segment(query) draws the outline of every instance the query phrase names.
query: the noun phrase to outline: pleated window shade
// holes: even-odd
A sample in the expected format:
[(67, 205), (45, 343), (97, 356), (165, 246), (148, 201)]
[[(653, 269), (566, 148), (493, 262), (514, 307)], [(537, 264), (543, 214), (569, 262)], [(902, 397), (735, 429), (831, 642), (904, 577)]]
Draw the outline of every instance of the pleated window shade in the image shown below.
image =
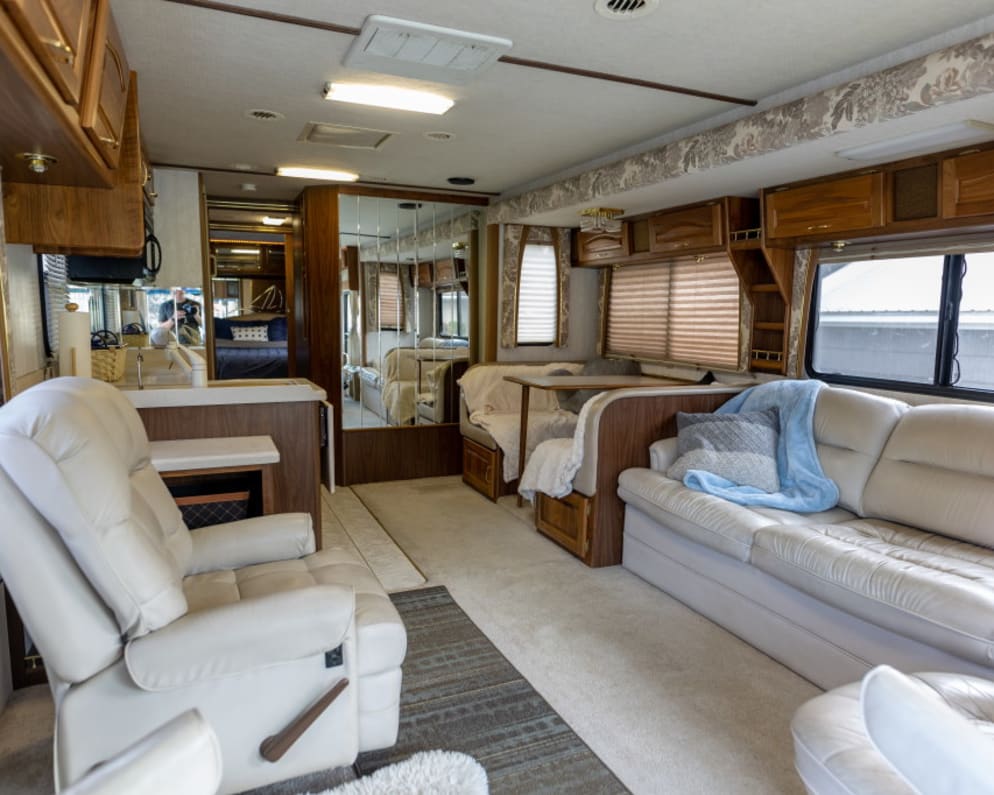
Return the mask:
[(736, 368), (739, 360), (739, 279), (731, 263), (722, 257), (699, 262), (690, 261), (667, 264), (618, 268), (611, 274), (605, 346), (606, 354), (649, 360), (675, 362)]
[(401, 330), (405, 326), (404, 307), (399, 274), (380, 271), (379, 276), (379, 328)]
[(553, 245), (527, 244), (523, 253), (518, 287), (517, 344), (555, 344), (558, 316), (558, 285), (555, 249)]
[[(59, 330), (59, 314), (65, 310), (65, 305), (69, 299), (69, 292), (67, 286), (67, 259), (64, 255), (42, 254), (42, 267), (44, 290), (46, 301), (47, 339), (49, 351), (53, 355), (58, 354)], [(81, 307), (81, 311), (87, 311), (88, 307)]]

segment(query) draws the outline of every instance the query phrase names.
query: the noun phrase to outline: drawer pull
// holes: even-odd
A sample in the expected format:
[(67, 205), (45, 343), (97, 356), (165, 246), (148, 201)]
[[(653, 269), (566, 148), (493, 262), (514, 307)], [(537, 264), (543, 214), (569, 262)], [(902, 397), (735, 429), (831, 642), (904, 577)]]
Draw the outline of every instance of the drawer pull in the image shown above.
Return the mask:
[(75, 60), (75, 55), (71, 46), (60, 39), (55, 39), (43, 38), (42, 42), (49, 47), (58, 51), (61, 55), (60, 61), (68, 65), (73, 65)]
[(830, 229), (833, 225), (829, 223), (813, 225), (807, 226), (807, 231), (819, 230), (826, 229)]
[(113, 137), (100, 136), (99, 141), (113, 149), (117, 149), (119, 147), (120, 143), (117, 138)]

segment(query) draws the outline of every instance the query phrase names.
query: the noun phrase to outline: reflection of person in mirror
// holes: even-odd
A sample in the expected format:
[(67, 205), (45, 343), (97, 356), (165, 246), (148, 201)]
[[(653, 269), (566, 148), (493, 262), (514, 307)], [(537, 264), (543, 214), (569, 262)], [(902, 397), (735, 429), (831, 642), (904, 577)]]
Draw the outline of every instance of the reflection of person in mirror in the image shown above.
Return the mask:
[(200, 345), (203, 341), (201, 330), (201, 317), (200, 304), (187, 296), (182, 287), (173, 290), (173, 297), (163, 302), (159, 309), (159, 327), (150, 334), (150, 342), (154, 345), (166, 345), (174, 333), (182, 345)]

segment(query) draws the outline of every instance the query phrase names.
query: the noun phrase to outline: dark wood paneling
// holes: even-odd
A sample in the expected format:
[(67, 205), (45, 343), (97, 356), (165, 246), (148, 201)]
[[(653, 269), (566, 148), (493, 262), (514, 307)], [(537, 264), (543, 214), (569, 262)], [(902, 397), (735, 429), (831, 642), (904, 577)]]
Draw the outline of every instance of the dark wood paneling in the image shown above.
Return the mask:
[(274, 493), (271, 506), (274, 512), (309, 512), (314, 520), (317, 540), (320, 547), (320, 440), (318, 403), (313, 401), (287, 403), (268, 403), (213, 406), (193, 406), (138, 409), (150, 440), (159, 440), (259, 435), (269, 435), (280, 453), (280, 461), (273, 466)]
[(599, 426), (597, 480), (589, 552), (583, 561), (593, 567), (621, 564), (624, 504), (617, 494), (618, 478), (623, 470), (633, 467), (649, 467), (649, 446), (656, 440), (676, 435), (676, 412), (710, 412), (729, 400), (732, 395), (726, 394), (668, 395), (625, 398), (609, 404), (602, 413)]
[(430, 425), (348, 430), (343, 433), (343, 464), (338, 470), (344, 474), (344, 485), (456, 474), (462, 472), (462, 438), (457, 424)]
[(500, 268), (500, 225), (491, 224), (486, 227), (486, 276), (483, 294), (477, 298), (483, 306), (485, 328), (481, 348), (481, 361), (488, 362), (497, 360), (497, 354), (499, 330), (499, 308), (498, 304)]

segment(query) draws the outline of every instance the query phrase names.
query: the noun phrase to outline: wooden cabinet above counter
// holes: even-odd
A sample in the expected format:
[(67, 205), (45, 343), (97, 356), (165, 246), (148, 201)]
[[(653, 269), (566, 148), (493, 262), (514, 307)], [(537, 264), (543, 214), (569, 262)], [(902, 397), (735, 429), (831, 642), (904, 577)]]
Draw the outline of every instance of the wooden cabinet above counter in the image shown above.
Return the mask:
[[(114, 171), (120, 162), (130, 75), (118, 33), (111, 16), (109, 0), (0, 0), (0, 139), (0, 161), (5, 183), (19, 183), (106, 188), (115, 185)], [(32, 161), (27, 155), (43, 156)]]

